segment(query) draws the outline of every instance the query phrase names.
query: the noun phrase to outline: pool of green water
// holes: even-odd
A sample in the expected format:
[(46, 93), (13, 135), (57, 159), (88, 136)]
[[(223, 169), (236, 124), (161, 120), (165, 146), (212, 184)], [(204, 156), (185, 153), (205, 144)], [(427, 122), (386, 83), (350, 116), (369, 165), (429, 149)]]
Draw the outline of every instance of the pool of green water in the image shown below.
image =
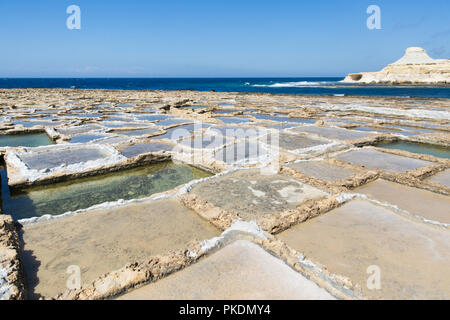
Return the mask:
[(413, 153), (431, 155), (437, 157), (450, 159), (450, 147), (441, 146), (437, 145), (421, 143), (417, 143), (401, 141), (396, 142), (382, 143), (376, 145), (376, 147), (384, 148), (389, 149), (394, 149), (406, 151)]
[(45, 215), (58, 215), (70, 211), (87, 208), (97, 204), (123, 199), (127, 200), (147, 197), (153, 194), (169, 190), (193, 180), (211, 176), (211, 173), (207, 172), (186, 164), (176, 163), (169, 161), (102, 175), (42, 186), (31, 187), (11, 192), (8, 187), (6, 171), (1, 169), (2, 191), (2, 204), (4, 213), (11, 215), (15, 220)]
[(36, 147), (41, 146), (50, 145), (54, 143), (47, 134), (43, 133), (39, 133), (35, 134), (20, 134), (0, 135), (0, 147)]

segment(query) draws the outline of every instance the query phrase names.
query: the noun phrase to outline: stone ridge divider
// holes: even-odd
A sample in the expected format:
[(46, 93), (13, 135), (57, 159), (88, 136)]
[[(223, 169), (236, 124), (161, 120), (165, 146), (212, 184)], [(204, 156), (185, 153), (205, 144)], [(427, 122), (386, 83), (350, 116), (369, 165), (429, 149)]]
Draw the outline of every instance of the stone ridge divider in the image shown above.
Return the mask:
[(10, 215), (0, 215), (0, 300), (22, 300), (26, 298), (25, 279), (21, 257), (21, 242), (14, 221)]
[(179, 198), (182, 204), (186, 207), (195, 211), (197, 214), (211, 223), (216, 227), (222, 231), (223, 231), (230, 227), (234, 221), (239, 219), (239, 216), (236, 212), (224, 210), (218, 207), (217, 207), (198, 196), (191, 193), (185, 193), (187, 194), (182, 194)]
[(173, 252), (169, 252), (165, 255), (159, 255), (153, 256), (141, 262), (130, 263), (118, 270), (110, 272), (98, 278), (90, 284), (83, 286), (79, 289), (69, 290), (50, 299), (53, 300), (89, 300), (108, 299), (162, 278), (191, 264), (205, 254), (199, 242), (192, 242), (187, 245), (185, 249)]
[[(450, 168), (450, 160), (429, 155), (412, 153), (404, 150), (387, 149), (374, 147), (370, 147), (377, 151), (385, 153), (432, 162), (433, 164), (417, 168), (413, 170), (409, 170), (404, 173), (399, 173), (389, 172), (379, 169), (370, 169), (371, 172), (375, 172), (378, 177), (390, 181), (430, 191), (436, 193), (446, 195), (450, 195), (450, 187), (445, 186), (435, 182), (427, 181), (425, 179), (449, 168)], [(364, 167), (359, 165), (336, 159), (334, 160), (335, 164), (352, 168), (355, 170), (369, 170)]]
[(200, 242), (196, 241), (189, 243), (185, 249), (169, 252), (164, 255), (156, 255), (142, 261), (129, 264), (118, 270), (110, 272), (100, 277), (91, 283), (80, 288), (69, 290), (50, 299), (53, 300), (90, 300), (111, 299), (130, 291), (159, 280), (196, 262), (203, 257), (212, 254), (227, 245), (237, 240), (248, 240), (258, 245), (268, 252), (284, 262), (289, 266), (327, 291), (338, 299), (365, 299), (359, 287), (351, 282), (348, 278), (330, 273), (320, 265), (306, 259), (304, 255), (289, 247), (285, 243), (273, 236), (262, 231), (255, 222), (236, 221), (231, 227), (223, 232), (221, 236)]
[[(348, 141), (357, 147), (370, 146), (381, 143), (404, 142), (408, 142), (422, 144), (435, 144), (439, 146), (445, 146), (450, 144), (450, 137), (442, 133), (433, 133), (423, 134), (423, 137), (406, 137), (400, 134), (400, 135), (392, 133), (386, 134), (379, 134), (375, 136), (366, 138), (359, 139), (354, 141)], [(389, 150), (395, 150), (394, 148)], [(419, 154), (414, 153), (418, 156)], [(422, 154), (426, 156), (428, 155)]]
[[(281, 172), (292, 177), (295, 179), (307, 184), (318, 188), (325, 189), (330, 192), (334, 193), (347, 192), (350, 190), (358, 187), (375, 180), (379, 177), (379, 173), (373, 170), (367, 171), (358, 170), (358, 173), (347, 178), (340, 179), (333, 181), (328, 181), (308, 176), (300, 171), (294, 169), (286, 166), (281, 167)], [(333, 165), (339, 166), (343, 168), (350, 167), (350, 165), (343, 164), (334, 159), (325, 159), (321, 161), (323, 161)]]
[[(295, 224), (306, 221), (306, 220), (331, 210), (337, 207), (341, 204), (338, 200), (339, 194), (332, 194), (332, 195), (314, 199), (307, 200), (300, 204), (294, 209), (288, 209), (281, 212), (270, 214), (256, 219), (255, 222), (264, 230), (272, 234), (278, 233), (286, 229)], [(240, 220), (239, 214), (233, 211), (228, 211), (220, 208), (212, 204), (198, 196), (190, 193), (180, 195), (181, 202), (187, 207), (193, 210), (202, 217), (210, 222), (219, 229), (225, 230), (231, 226), (234, 221)]]

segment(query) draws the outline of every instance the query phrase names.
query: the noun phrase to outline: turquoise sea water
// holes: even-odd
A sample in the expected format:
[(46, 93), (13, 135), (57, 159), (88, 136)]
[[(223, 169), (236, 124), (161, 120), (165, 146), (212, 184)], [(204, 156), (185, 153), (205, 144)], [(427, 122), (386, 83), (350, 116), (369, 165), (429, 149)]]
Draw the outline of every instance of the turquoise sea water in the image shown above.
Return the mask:
[(281, 94), (347, 95), (374, 96), (431, 97), (450, 98), (450, 88), (405, 86), (389, 87), (381, 85), (360, 85), (344, 84), (340, 82), (344, 77), (325, 77), (321, 78), (41, 78), (6, 78), (0, 79), (0, 88), (71, 88), (139, 90), (143, 89), (162, 90), (177, 90), (182, 89), (204, 91), (214, 90), (218, 92), (257, 92)]

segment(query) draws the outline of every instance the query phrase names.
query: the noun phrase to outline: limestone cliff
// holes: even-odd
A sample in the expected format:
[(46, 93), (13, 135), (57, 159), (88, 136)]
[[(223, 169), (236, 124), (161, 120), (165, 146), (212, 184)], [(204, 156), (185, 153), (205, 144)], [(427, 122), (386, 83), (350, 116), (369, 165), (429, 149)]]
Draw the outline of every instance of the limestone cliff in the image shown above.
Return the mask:
[(429, 57), (425, 50), (418, 47), (409, 47), (406, 51), (404, 56), (397, 61), (387, 66), (379, 72), (365, 72), (348, 74), (343, 82), (368, 84), (369, 83), (409, 84), (419, 84), (446, 85), (450, 84), (450, 59), (433, 59)]

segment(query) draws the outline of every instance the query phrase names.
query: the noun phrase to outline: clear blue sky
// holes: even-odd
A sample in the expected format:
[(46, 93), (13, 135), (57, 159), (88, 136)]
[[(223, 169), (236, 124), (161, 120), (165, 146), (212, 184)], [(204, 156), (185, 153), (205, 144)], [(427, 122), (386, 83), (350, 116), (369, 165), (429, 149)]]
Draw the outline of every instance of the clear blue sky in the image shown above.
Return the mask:
[[(450, 58), (450, 0), (419, 1), (415, 0), (307, 0), (164, 0), (157, 1), (151, 0), (0, 0), (0, 77), (206, 77), (322, 76), (342, 76), (350, 72), (375, 71), (401, 57), (408, 46), (423, 46), (433, 58)], [(366, 26), (366, 9), (371, 3), (381, 7), (382, 30), (368, 30)], [(79, 5), (82, 13), (81, 30), (67, 30), (66, 25), (66, 8), (72, 4)]]

